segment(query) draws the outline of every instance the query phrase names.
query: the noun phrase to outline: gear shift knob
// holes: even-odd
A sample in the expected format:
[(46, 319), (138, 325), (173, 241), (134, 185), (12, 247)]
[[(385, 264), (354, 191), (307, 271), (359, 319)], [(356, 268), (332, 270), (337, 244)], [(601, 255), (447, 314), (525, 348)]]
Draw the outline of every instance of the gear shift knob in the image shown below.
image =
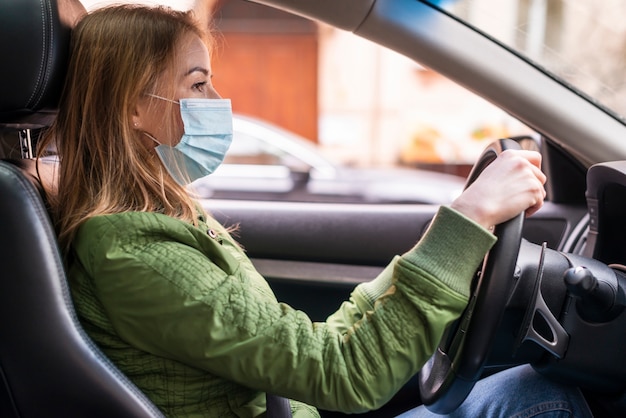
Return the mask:
[(615, 303), (616, 296), (615, 291), (610, 285), (597, 279), (590, 270), (585, 267), (580, 266), (567, 269), (564, 274), (564, 282), (570, 294), (578, 299), (576, 305), (579, 313), (582, 318), (591, 322), (603, 322), (609, 319), (605, 317), (612, 309)]

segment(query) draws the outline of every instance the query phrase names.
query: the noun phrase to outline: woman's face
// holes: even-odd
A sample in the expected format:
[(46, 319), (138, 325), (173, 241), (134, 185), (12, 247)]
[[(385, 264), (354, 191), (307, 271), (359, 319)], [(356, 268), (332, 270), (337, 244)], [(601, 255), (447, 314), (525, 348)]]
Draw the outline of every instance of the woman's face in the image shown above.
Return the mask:
[[(186, 98), (206, 98), (217, 99), (221, 98), (213, 86), (211, 81), (212, 77), (210, 57), (207, 47), (196, 34), (186, 36), (179, 44), (177, 54), (173, 69), (174, 97), (169, 97), (172, 93), (156, 94), (174, 101)], [(180, 114), (178, 105), (164, 100), (152, 97), (141, 98), (138, 108), (139, 122), (137, 128), (150, 134), (163, 144), (176, 145), (184, 133), (183, 123)], [(164, 116), (168, 110), (173, 108), (175, 112), (175, 122), (172, 129), (168, 129)], [(149, 139), (153, 146), (158, 145)]]

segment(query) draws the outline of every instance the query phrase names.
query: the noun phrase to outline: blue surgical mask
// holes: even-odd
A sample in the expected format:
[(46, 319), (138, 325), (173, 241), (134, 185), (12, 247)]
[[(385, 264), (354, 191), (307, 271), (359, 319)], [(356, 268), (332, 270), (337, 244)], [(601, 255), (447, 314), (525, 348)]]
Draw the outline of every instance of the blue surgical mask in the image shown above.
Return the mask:
[(194, 98), (182, 99), (178, 102), (160, 96), (152, 95), (157, 98), (179, 104), (184, 128), (184, 133), (179, 143), (173, 147), (159, 142), (148, 133), (145, 133), (159, 145), (155, 149), (159, 157), (170, 174), (179, 184), (184, 185), (212, 173), (223, 162), (225, 155), (232, 141), (233, 133), (233, 121), (231, 103), (230, 99), (216, 99)]

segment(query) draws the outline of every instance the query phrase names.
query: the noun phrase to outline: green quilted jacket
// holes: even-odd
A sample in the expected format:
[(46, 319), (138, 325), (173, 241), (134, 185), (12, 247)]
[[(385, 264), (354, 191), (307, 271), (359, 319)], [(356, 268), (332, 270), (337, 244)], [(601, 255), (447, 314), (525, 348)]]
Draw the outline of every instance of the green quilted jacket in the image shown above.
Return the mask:
[(323, 323), (313, 323), (306, 314), (276, 300), (270, 287), (225, 229), (212, 219), (200, 218), (200, 228), (161, 214), (133, 212), (95, 217), (85, 222), (78, 231), (68, 263), (70, 287), (77, 312), (85, 330), (109, 357), (168, 417), (253, 417), (265, 415), (265, 390), (290, 399), (294, 417), (319, 416), (315, 407), (346, 412), (360, 412), (381, 407), (430, 357), (448, 324), (459, 316), (467, 302), (470, 281), (486, 252), (493, 244), (496, 237), (451, 209), (442, 206), (423, 239), (405, 254), (395, 257), (377, 279), (357, 286), (349, 299)]

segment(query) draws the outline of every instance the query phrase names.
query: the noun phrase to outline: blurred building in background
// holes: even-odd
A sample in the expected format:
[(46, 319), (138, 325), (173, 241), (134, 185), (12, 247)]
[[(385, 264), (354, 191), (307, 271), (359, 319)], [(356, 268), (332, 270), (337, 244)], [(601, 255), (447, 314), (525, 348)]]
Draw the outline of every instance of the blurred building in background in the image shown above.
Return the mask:
[(223, 96), (232, 98), (233, 111), (267, 120), (314, 141), (318, 141), (319, 87), (321, 69), (319, 58), (321, 48), (319, 44), (319, 26), (312, 21), (272, 8), (240, 0), (218, 0), (214, 5), (212, 22), (217, 30), (217, 47), (213, 59), (214, 85)]

